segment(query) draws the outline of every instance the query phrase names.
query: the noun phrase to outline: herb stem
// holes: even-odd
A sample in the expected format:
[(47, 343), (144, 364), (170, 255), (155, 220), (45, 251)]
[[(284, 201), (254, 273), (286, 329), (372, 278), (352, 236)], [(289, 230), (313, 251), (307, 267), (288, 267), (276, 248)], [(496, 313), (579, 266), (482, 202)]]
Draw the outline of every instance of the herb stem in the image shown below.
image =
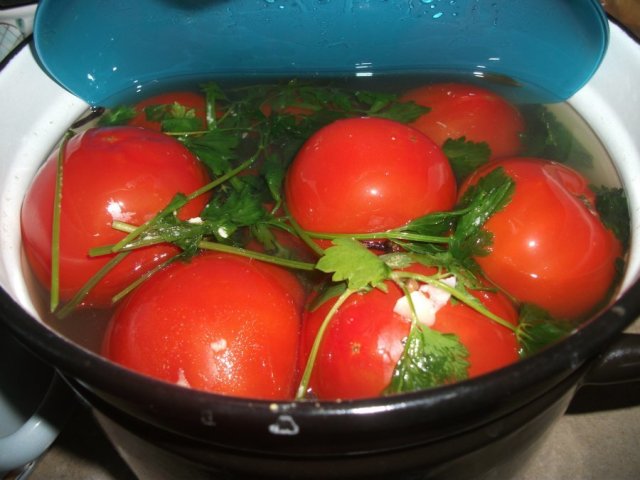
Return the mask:
[(317, 332), (312, 346), (297, 390), (295, 400), (302, 400), (306, 397), (312, 372), (314, 367), (321, 343), (325, 332), (331, 320), (342, 305), (355, 291), (347, 288), (337, 299), (323, 320)]
[(50, 312), (54, 312), (59, 305), (60, 297), (60, 235), (61, 221), (62, 199), (63, 167), (67, 143), (76, 134), (71, 130), (67, 130), (61, 142), (57, 157), (56, 170), (56, 175), (54, 191), (53, 217), (52, 226), (51, 266), (50, 310)]
[(60, 319), (65, 318), (70, 313), (79, 305), (94, 286), (101, 280), (118, 264), (130, 253), (128, 252), (121, 252), (112, 258), (86, 282), (80, 290), (76, 293), (72, 299), (68, 302), (57, 312), (56, 316)]
[(204, 241), (198, 242), (198, 247), (205, 250), (208, 250), (234, 254), (289, 268), (300, 270), (311, 271), (315, 270), (315, 264), (294, 260), (282, 258), (270, 255), (241, 248), (214, 242)]
[[(283, 258), (216, 242), (202, 240), (197, 244), (200, 249), (234, 254), (289, 268), (300, 270), (311, 271), (315, 270), (315, 264), (306, 262)], [(149, 246), (167, 242), (159, 236), (155, 239), (149, 239), (139, 244), (125, 246), (122, 251), (130, 251), (145, 246)], [(125, 232), (133, 232), (138, 227), (122, 222), (117, 221), (112, 224), (113, 228)], [(99, 247), (100, 252), (112, 251), (109, 245), (104, 247)], [(92, 249), (91, 253), (99, 253), (96, 249)]]
[(414, 234), (401, 231), (391, 231), (383, 232), (361, 233), (332, 233), (310, 232), (306, 232), (307, 235), (312, 238), (322, 239), (351, 238), (357, 240), (399, 240), (414, 241), (428, 243), (450, 243), (450, 237), (436, 236), (431, 236), (418, 234)]
[(312, 250), (321, 257), (325, 254), (324, 250), (312, 239), (308, 232), (301, 227), (290, 213), (286, 202), (283, 202), (283, 208), (285, 212), (294, 231), (305, 244)]

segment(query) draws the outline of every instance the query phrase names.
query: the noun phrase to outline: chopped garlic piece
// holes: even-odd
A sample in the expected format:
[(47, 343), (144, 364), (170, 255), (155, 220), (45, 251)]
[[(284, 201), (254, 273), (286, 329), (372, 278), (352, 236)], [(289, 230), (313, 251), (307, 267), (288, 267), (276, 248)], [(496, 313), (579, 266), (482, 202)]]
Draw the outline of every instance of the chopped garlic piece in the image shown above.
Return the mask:
[[(423, 324), (430, 327), (434, 325), (436, 318), (436, 313), (449, 301), (450, 297), (449, 293), (441, 289), (428, 284), (423, 284), (418, 290), (410, 293), (410, 297), (413, 304), (418, 321)], [(403, 295), (396, 303), (393, 311), (409, 321), (412, 317), (411, 306), (407, 297)], [(455, 276), (450, 276), (441, 281), (452, 287), (455, 287), (456, 281)]]
[[(419, 290), (427, 295), (434, 304), (436, 311), (443, 307), (449, 300), (451, 295), (446, 291), (434, 286), (427, 284), (423, 284)], [(441, 282), (455, 289), (456, 283), (456, 277), (452, 275), (441, 280)]]
[(191, 224), (203, 224), (203, 221), (201, 217), (193, 217), (187, 220), (187, 222)]
[[(432, 326), (435, 322), (435, 315), (436, 311), (433, 302), (423, 293), (419, 291), (410, 292), (410, 295), (416, 314), (418, 321), (428, 326)], [(402, 296), (396, 303), (393, 311), (409, 321), (412, 318), (411, 307), (407, 296)]]

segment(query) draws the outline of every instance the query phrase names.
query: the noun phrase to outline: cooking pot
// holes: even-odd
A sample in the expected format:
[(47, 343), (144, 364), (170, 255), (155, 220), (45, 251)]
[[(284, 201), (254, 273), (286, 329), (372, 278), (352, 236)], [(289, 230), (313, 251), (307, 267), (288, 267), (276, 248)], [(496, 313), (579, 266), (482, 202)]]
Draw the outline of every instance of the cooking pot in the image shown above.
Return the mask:
[(597, 74), (568, 101), (591, 126), (614, 159), (631, 203), (632, 241), (630, 257), (619, 298), (612, 305), (565, 340), (528, 359), (482, 377), (426, 391), (374, 399), (337, 402), (270, 402), (227, 397), (166, 384), (120, 367), (79, 346), (41, 322), (30, 294), (31, 286), (22, 271), (18, 213), (24, 193), (38, 167), (70, 124), (87, 111), (87, 104), (60, 87), (42, 71), (29, 44), (7, 62), (0, 76), (1, 189), (0, 202), (0, 316), (13, 333), (38, 356), (55, 366), (77, 393), (94, 408), (97, 418), (135, 472), (142, 478), (210, 478), (233, 479), (280, 478), (370, 478), (418, 479), (437, 478), (508, 478), (525, 460), (550, 426), (564, 413), (577, 388), (586, 384), (630, 381), (640, 378), (640, 337), (622, 333), (640, 314), (640, 188), (640, 116), (637, 80), (640, 76), (640, 47), (622, 30), (612, 23), (609, 49)]

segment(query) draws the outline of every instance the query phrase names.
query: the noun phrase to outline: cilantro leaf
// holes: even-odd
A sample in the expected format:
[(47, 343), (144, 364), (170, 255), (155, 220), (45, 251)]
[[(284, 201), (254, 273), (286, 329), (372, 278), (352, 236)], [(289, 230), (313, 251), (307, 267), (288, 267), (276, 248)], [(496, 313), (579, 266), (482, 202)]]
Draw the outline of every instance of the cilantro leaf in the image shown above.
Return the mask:
[(383, 393), (387, 394), (416, 391), (462, 380), (468, 378), (468, 351), (455, 334), (437, 332), (421, 324), (414, 324), (406, 341), (405, 349), (394, 370), (390, 384)]
[(552, 317), (546, 310), (531, 304), (523, 304), (520, 311), (519, 322), (516, 332), (516, 337), (520, 346), (520, 356), (525, 357), (537, 352), (565, 337), (573, 329), (573, 325), (569, 322), (559, 320)]
[(366, 289), (370, 286), (385, 289), (384, 281), (389, 277), (391, 270), (382, 259), (369, 251), (358, 241), (347, 238), (337, 238), (333, 240), (333, 245), (325, 250), (325, 255), (320, 258), (316, 266), (320, 270), (326, 273), (332, 273), (332, 280), (336, 282), (346, 281), (350, 290), (355, 291)]
[(447, 139), (443, 145), (443, 151), (449, 160), (458, 184), (480, 166), (488, 162), (491, 154), (491, 150), (486, 142), (476, 142), (468, 141), (464, 136), (457, 139)]

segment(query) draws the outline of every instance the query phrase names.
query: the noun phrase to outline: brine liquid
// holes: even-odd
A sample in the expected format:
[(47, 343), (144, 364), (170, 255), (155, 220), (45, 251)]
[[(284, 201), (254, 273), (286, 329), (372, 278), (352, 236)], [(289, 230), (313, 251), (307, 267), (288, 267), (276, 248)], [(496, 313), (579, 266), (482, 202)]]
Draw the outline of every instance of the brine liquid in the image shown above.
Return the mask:
[[(573, 136), (582, 147), (590, 153), (593, 160), (589, 165), (585, 164), (577, 149), (574, 156), (571, 151), (565, 164), (578, 170), (590, 180), (593, 185), (621, 188), (622, 184), (614, 164), (595, 133), (583, 120), (571, 106), (565, 103), (560, 103), (546, 106), (565, 127), (569, 129)], [(85, 309), (80, 309), (64, 319), (59, 319), (48, 312), (48, 293), (34, 281), (30, 273), (27, 263), (23, 260), (25, 275), (34, 299), (34, 303), (38, 309), (44, 322), (73, 342), (91, 351), (99, 352), (107, 324), (111, 315), (111, 310)], [(420, 84), (414, 81), (378, 83), (373, 85), (363, 81), (358, 87), (380, 91), (404, 91), (410, 87)], [(502, 89), (480, 84), (501, 94)], [(131, 98), (130, 103), (135, 103), (142, 98)], [(90, 122), (82, 128), (87, 128), (95, 122)], [(513, 98), (507, 98), (512, 102), (517, 104)], [(422, 80), (421, 84), (428, 83)]]

